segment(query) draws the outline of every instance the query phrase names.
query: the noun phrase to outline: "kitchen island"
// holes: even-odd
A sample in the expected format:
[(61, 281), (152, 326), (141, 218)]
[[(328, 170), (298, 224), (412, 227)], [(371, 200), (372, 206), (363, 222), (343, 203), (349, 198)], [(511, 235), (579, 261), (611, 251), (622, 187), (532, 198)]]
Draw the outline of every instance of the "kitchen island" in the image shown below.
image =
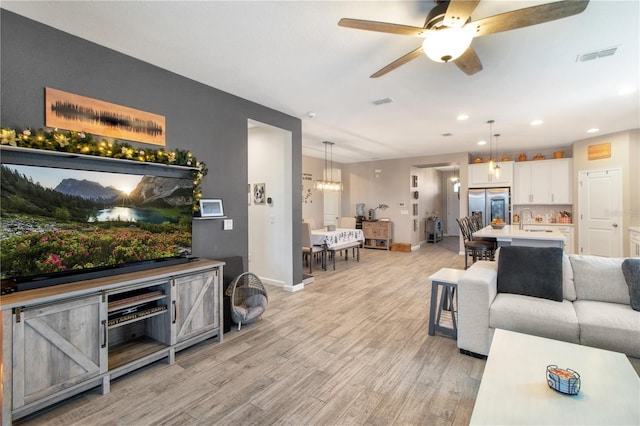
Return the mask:
[(525, 226), (522, 230), (516, 225), (506, 225), (501, 229), (494, 229), (490, 226), (485, 227), (473, 233), (473, 237), (496, 238), (499, 247), (506, 246), (520, 246), (543, 247), (557, 247), (564, 248), (565, 238), (562, 233), (553, 227)]

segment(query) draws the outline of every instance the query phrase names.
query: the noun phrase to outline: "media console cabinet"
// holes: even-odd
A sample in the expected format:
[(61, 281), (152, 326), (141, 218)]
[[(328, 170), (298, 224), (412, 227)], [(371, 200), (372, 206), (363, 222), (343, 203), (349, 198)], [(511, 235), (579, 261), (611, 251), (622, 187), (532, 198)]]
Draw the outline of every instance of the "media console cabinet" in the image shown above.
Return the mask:
[(0, 301), (2, 350), (1, 354), (2, 400), (2, 425), (9, 425), (13, 419), (19, 418), (94, 387), (100, 386), (104, 395), (110, 391), (110, 380), (148, 364), (166, 358), (168, 363), (174, 363), (176, 351), (213, 337), (222, 342), (222, 283), (224, 261), (198, 259), (187, 263), (3, 295)]

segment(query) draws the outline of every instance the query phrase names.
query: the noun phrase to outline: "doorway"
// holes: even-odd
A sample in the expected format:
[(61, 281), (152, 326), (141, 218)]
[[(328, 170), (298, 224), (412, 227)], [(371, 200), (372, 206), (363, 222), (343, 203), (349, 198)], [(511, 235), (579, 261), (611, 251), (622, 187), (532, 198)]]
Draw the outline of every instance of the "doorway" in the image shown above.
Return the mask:
[[(265, 283), (287, 288), (293, 287), (292, 218), (293, 211), (292, 188), (292, 135), (289, 131), (248, 119), (248, 169), (247, 184), (248, 198), (247, 202), (248, 270), (257, 275)], [(254, 191), (256, 187), (264, 189), (256, 198)]]
[(579, 227), (578, 240), (579, 254), (609, 257), (622, 257), (622, 251), (623, 231), (622, 214), (622, 192), (621, 169), (604, 169), (606, 170), (586, 171), (579, 172), (578, 179), (579, 188), (578, 192), (579, 218)]

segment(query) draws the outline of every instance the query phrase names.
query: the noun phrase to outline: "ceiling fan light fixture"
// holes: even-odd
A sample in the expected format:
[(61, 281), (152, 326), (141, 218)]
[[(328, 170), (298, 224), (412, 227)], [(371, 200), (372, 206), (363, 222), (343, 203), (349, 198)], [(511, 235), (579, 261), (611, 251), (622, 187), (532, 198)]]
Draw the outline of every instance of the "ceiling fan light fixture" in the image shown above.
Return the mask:
[(436, 29), (428, 31), (422, 45), (423, 50), (430, 59), (436, 62), (450, 62), (460, 57), (469, 47), (473, 38), (473, 34), (469, 29), (463, 28), (449, 28)]

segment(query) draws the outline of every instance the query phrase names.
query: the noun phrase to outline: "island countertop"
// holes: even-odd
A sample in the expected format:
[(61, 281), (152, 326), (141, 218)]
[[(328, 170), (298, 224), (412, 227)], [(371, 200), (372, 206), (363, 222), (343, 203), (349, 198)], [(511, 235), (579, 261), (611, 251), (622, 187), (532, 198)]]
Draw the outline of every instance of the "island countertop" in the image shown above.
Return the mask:
[(494, 229), (490, 226), (485, 227), (472, 234), (475, 237), (484, 237), (495, 238), (498, 242), (499, 246), (515, 245), (524, 246), (549, 246), (564, 247), (565, 239), (564, 235), (553, 226), (548, 227), (536, 226), (529, 227), (525, 225), (523, 230), (520, 230), (518, 225), (506, 225), (501, 229)]

